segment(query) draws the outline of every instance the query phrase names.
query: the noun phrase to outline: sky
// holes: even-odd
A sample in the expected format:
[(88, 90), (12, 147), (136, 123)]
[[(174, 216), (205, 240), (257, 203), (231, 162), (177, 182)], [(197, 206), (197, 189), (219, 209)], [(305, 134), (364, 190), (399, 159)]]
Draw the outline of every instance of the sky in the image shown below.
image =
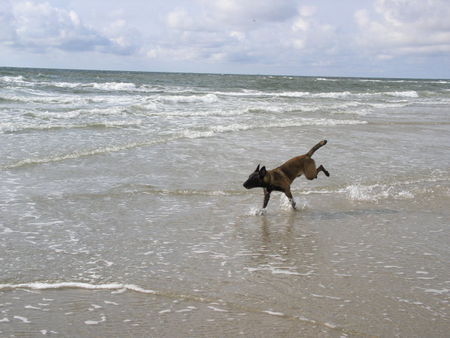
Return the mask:
[(409, 78), (450, 78), (450, 0), (189, 0), (29, 0), (0, 0), (0, 66), (11, 67), (61, 68), (141, 71), (328, 76), (392, 77)]

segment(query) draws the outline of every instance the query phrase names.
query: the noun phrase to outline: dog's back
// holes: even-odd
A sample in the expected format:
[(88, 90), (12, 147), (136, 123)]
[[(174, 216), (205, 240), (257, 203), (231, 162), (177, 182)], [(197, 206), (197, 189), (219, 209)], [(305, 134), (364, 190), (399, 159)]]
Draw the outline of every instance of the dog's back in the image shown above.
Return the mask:
[(306, 154), (304, 155), (298, 156), (290, 159), (274, 170), (282, 171), (286, 177), (290, 180), (290, 183), (297, 177), (301, 175), (303, 173), (304, 169), (304, 162), (308, 157)]
[(274, 170), (279, 170), (283, 172), (290, 181), (291, 184), (295, 178), (300, 176), (304, 173), (307, 178), (311, 179), (316, 177), (315, 173), (316, 169), (314, 160), (310, 158), (316, 151), (327, 143), (327, 140), (323, 140), (313, 147), (312, 147), (308, 153), (290, 159)]

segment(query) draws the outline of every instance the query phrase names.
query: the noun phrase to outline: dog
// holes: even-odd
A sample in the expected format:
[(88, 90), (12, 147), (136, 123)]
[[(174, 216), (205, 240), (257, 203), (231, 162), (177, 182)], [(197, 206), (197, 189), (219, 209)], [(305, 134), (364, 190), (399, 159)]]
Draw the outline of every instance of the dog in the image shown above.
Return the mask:
[(264, 165), (261, 169), (259, 164), (256, 169), (243, 184), (246, 189), (250, 189), (260, 187), (264, 189), (264, 193), (263, 210), (266, 210), (272, 191), (278, 191), (282, 192), (288, 197), (293, 209), (296, 209), (296, 205), (291, 192), (290, 187), (293, 181), (298, 177), (304, 174), (307, 179), (310, 180), (316, 179), (319, 172), (323, 172), (328, 177), (330, 176), (329, 172), (321, 165), (317, 168), (315, 162), (311, 157), (318, 149), (327, 144), (327, 140), (323, 140), (317, 144), (306, 154), (292, 158), (275, 169), (267, 170)]

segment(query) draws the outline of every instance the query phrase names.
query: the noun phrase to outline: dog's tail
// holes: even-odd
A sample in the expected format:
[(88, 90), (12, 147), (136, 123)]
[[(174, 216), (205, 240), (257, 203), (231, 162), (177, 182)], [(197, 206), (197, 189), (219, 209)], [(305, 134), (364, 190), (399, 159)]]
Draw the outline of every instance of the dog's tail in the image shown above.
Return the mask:
[(311, 157), (315, 152), (316, 151), (327, 143), (327, 140), (323, 140), (321, 141), (313, 147), (311, 149), (306, 155), (309, 157)]

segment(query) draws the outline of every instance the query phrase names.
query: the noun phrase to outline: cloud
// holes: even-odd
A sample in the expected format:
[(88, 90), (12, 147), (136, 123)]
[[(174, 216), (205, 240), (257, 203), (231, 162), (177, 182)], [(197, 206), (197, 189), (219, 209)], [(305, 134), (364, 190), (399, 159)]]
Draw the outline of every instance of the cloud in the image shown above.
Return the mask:
[(329, 54), (334, 52), (338, 46), (338, 40), (336, 32), (336, 28), (329, 24), (324, 24), (318, 21), (314, 16), (317, 8), (310, 6), (306, 7), (301, 7), (299, 11), (299, 15), (295, 17), (291, 26), (292, 33), (291, 37), (294, 48), (310, 52), (316, 52), (320, 50), (323, 53)]
[(0, 30), (0, 41), (10, 42), (14, 40), (16, 36), (14, 26), (14, 17), (12, 14), (12, 8), (9, 2), (4, 1), (0, 3), (0, 27), (2, 27)]
[(20, 49), (25, 49), (34, 52), (43, 53), (52, 49), (56, 49), (71, 52), (100, 51), (101, 52), (119, 54), (125, 54), (132, 50), (132, 44), (126, 42), (124, 37), (118, 34), (117, 29), (109, 35), (104, 34), (94, 28), (84, 25), (78, 14), (74, 11), (55, 7), (46, 2), (42, 3), (38, 3), (30, 1), (23, 2), (7, 3), (3, 5), (2, 12), (0, 19), (4, 33), (0, 35), (0, 43)]
[(450, 5), (447, 0), (376, 0), (373, 11), (363, 10), (357, 11), (354, 16), (360, 30), (357, 41), (366, 51), (375, 55), (381, 60), (391, 59), (399, 56), (412, 55), (437, 55), (450, 52)]
[(182, 60), (202, 60), (210, 62), (224, 62), (244, 64), (254, 63), (270, 65), (284, 64), (288, 61), (294, 64), (320, 50), (320, 54), (329, 54), (337, 47), (336, 29), (328, 24), (322, 24), (316, 16), (317, 8), (312, 6), (298, 6), (297, 2), (284, 0), (250, 0), (246, 1), (234, 0), (218, 0), (214, 1), (198, 0), (188, 8), (178, 7), (166, 14), (166, 40), (148, 49), (147, 56), (153, 58), (170, 58)]
[(296, 10), (296, 4), (294, 1), (286, 0), (248, 0), (244, 1), (240, 0), (221, 0), (211, 1), (205, 0), (204, 3), (210, 8), (210, 12), (222, 22), (233, 25), (247, 26), (259, 21), (264, 22), (281, 22), (292, 17)]

